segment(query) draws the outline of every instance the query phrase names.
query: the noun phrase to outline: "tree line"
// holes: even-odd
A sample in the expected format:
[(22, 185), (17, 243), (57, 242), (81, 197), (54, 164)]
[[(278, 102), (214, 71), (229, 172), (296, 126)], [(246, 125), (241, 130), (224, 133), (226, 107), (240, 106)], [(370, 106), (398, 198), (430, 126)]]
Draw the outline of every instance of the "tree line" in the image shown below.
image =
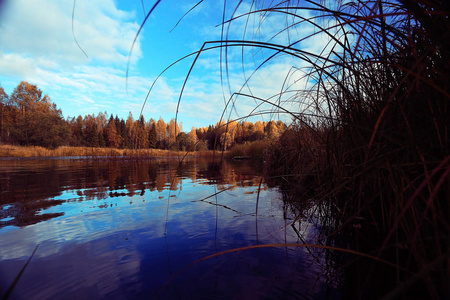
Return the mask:
[(258, 121), (254, 123), (246, 121), (238, 122), (234, 121), (226, 122), (222, 121), (207, 127), (197, 128), (193, 127), (189, 132), (182, 131), (182, 123), (177, 123), (172, 118), (167, 124), (162, 118), (145, 120), (143, 114), (135, 120), (130, 112), (126, 120), (101, 112), (96, 115), (92, 114), (64, 119), (61, 110), (57, 108), (48, 95), (43, 95), (42, 91), (35, 85), (22, 81), (13, 91), (11, 95), (7, 95), (0, 84), (0, 144), (16, 144), (26, 146), (40, 146), (48, 148), (56, 148), (60, 146), (87, 147), (104, 147), (124, 149), (140, 149), (151, 148), (190, 151), (198, 151), (214, 149), (226, 150), (237, 144), (267, 139), (277, 139), (286, 129), (286, 125), (280, 121), (272, 121), (266, 122)]

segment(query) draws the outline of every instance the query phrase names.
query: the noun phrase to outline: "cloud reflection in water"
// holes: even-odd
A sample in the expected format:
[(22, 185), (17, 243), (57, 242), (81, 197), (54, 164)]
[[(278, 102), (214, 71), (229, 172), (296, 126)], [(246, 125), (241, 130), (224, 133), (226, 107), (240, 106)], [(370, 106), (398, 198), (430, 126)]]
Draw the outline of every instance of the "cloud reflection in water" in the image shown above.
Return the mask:
[[(218, 298), (251, 299), (272, 295), (277, 298), (321, 295), (326, 287), (321, 270), (303, 248), (278, 248), (256, 249), (227, 254), (186, 267), (196, 261), (213, 253), (248, 245), (298, 242), (298, 236), (286, 223), (285, 214), (278, 190), (263, 183), (259, 196), (257, 217), (256, 202), (259, 180), (258, 171), (245, 164), (219, 164), (204, 160), (187, 160), (180, 168), (177, 161), (72, 161), (62, 160), (33, 165), (32, 161), (22, 162), (21, 172), (14, 171), (20, 162), (13, 162), (9, 172), (7, 165), (2, 167), (2, 191), (2, 215), (11, 218), (2, 224), (0, 231), (0, 295), (4, 293), (38, 243), (39, 248), (14, 290), (12, 298), (36, 299), (61, 298), (121, 299), (154, 297), (158, 299), (185, 298)], [(21, 223), (22, 211), (33, 212), (35, 217)], [(38, 185), (39, 179), (45, 178), (46, 186)], [(42, 221), (39, 216), (55, 215)], [(29, 183), (26, 187), (20, 185), (25, 180)], [(16, 194), (19, 189), (23, 198)]]

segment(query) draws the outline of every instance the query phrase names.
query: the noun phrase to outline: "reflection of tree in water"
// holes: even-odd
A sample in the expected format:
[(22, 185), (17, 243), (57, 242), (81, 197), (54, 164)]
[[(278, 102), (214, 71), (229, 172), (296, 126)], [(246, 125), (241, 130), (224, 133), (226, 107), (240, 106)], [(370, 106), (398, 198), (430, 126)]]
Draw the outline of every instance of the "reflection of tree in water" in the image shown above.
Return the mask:
[(17, 226), (25, 226), (30, 225), (64, 215), (64, 213), (48, 213), (40, 214), (40, 210), (41, 211), (60, 204), (64, 201), (60, 200), (47, 201), (44, 200), (40, 201), (36, 201), (29, 203), (19, 202), (14, 205), (0, 211), (0, 219), (6, 219), (6, 221), (0, 221), (0, 228), (6, 226), (14, 225)]
[(64, 184), (69, 177), (67, 173), (56, 171), (58, 167), (55, 161), (50, 161), (45, 163), (42, 161), (36, 161), (33, 165), (26, 161), (22, 164), (16, 161), (4, 161), (0, 170), (0, 204), (2, 208), (0, 211), (0, 227), (11, 225), (24, 226), (47, 220), (64, 214), (62, 213), (40, 214), (40, 211), (62, 203), (63, 201), (47, 200), (61, 195), (60, 186)]
[[(180, 163), (177, 159), (137, 160), (98, 160), (94, 161), (80, 160), (4, 160), (0, 169), (0, 227), (12, 225), (17, 226), (25, 226), (33, 224), (60, 216), (65, 213), (42, 213), (48, 208), (57, 206), (65, 202), (78, 201), (103, 200), (113, 197), (131, 197), (135, 195), (144, 195), (146, 191), (156, 191), (161, 192), (165, 190), (177, 191), (182, 189), (183, 178), (204, 184), (217, 184), (219, 189), (233, 189), (239, 186), (254, 186), (259, 184), (258, 170), (243, 162), (235, 163), (214, 161), (202, 158), (189, 158)], [(74, 197), (70, 199), (57, 199), (64, 191), (73, 193)]]

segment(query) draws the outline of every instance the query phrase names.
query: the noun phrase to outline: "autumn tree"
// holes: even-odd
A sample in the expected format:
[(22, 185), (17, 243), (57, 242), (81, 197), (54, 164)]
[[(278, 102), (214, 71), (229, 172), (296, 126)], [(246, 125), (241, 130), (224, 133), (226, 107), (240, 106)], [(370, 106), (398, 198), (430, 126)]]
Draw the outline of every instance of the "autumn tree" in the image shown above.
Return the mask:
[(149, 148), (156, 148), (157, 146), (157, 133), (156, 128), (157, 124), (155, 120), (154, 119), (150, 119), (149, 124), (149, 138), (148, 136), (149, 144)]
[(230, 133), (229, 132), (225, 132), (221, 134), (220, 139), (220, 143), (224, 151), (228, 151), (227, 150), (232, 144), (232, 138)]
[(125, 141), (124, 132), (125, 124), (124, 122), (122, 127), (122, 123), (121, 120), (116, 114), (116, 117), (114, 119), (115, 126), (116, 128), (117, 134), (120, 138), (120, 142), (118, 146), (120, 148), (124, 148), (124, 143), (125, 145), (124, 139)]
[(168, 139), (168, 147), (171, 148), (176, 148), (175, 143), (176, 145), (176, 139), (177, 135), (181, 132), (179, 125), (175, 122), (175, 119), (171, 119), (167, 127)]
[(0, 103), (5, 104), (6, 104), (8, 97), (8, 96), (5, 92), (2, 86), (1, 85), (0, 83)]
[(227, 147), (231, 147), (235, 142), (235, 138), (238, 130), (238, 124), (236, 121), (232, 120), (231, 120), (227, 123), (226, 128), (226, 132), (230, 134), (230, 145)]
[(85, 116), (85, 122), (86, 138), (87, 146), (94, 147), (99, 147), (98, 134), (98, 128), (96, 122), (96, 118), (92, 115), (89, 115)]
[(2, 86), (0, 84), (0, 138), (0, 142), (7, 142), (9, 138), (10, 134), (10, 130), (13, 123), (13, 118), (15, 114), (15, 110), (9, 104), (9, 98), (7, 94), (5, 92)]
[(105, 128), (105, 140), (107, 147), (114, 148), (118, 148), (121, 143), (123, 138), (117, 133), (116, 124), (115, 120), (112, 115), (111, 116)]
[(35, 85), (29, 84), (28, 82), (22, 81), (14, 90), (11, 97), (12, 104), (16, 105), (18, 108), (21, 116), (24, 116), (31, 112), (35, 110), (39, 103), (45, 102), (49, 101), (48, 96), (42, 97), (42, 91)]
[(186, 133), (185, 132), (181, 132), (177, 135), (176, 140), (176, 150), (187, 151), (193, 151), (190, 149), (193, 149), (193, 145), (190, 145), (188, 137)]
[(196, 150), (199, 151), (208, 150), (208, 143), (207, 134), (208, 128), (204, 127), (202, 127), (196, 130), (197, 141), (196, 142)]
[(161, 149), (164, 149), (166, 145), (167, 130), (166, 125), (166, 124), (162, 118), (161, 116), (156, 124), (157, 143), (157, 147)]
[(11, 96), (11, 103), (18, 108), (18, 112), (12, 132), (16, 140), (23, 145), (34, 145), (52, 148), (62, 145), (67, 142), (70, 133), (67, 124), (63, 118), (62, 113), (50, 99), (48, 95), (42, 96), (42, 91), (35, 85), (29, 84), (28, 82), (22, 81), (14, 90)]
[(97, 129), (98, 135), (98, 139), (99, 147), (103, 147), (107, 146), (106, 143), (105, 139), (105, 135), (106, 135), (104, 131), (109, 121), (108, 120), (106, 116), (107, 113), (99, 112), (96, 119)]
[(213, 125), (209, 125), (204, 134), (204, 139), (209, 148), (209, 149), (213, 149), (218, 145), (218, 141), (217, 140), (218, 134), (217, 130)]
[(189, 133), (181, 132), (177, 135), (176, 140), (176, 146), (177, 150), (186, 151), (195, 151), (196, 149), (197, 140), (197, 136), (195, 127), (192, 127), (191, 131)]
[(77, 118), (73, 117), (67, 121), (71, 131), (71, 138), (69, 142), (70, 145), (75, 147), (80, 146), (85, 146), (86, 144), (85, 130), (84, 126), (84, 122), (83, 117), (79, 116)]
[(196, 128), (194, 127), (192, 127), (190, 132), (188, 133), (188, 137), (189, 143), (195, 146), (197, 143), (198, 138), (197, 137)]
[(131, 112), (129, 112), (128, 119), (127, 117), (126, 123), (127, 141), (127, 148), (134, 148), (134, 138), (135, 134), (134, 129), (135, 122)]
[(132, 148), (131, 138), (130, 138), (128, 130), (127, 125), (128, 120), (126, 121), (122, 119), (120, 121), (120, 129), (121, 135), (123, 139), (121, 147), (129, 149)]
[(143, 115), (141, 115), (139, 119), (135, 122), (134, 129), (134, 147), (137, 149), (141, 149), (148, 148), (148, 129), (145, 125), (145, 121)]
[(280, 132), (278, 127), (275, 121), (271, 120), (273, 121), (270, 121), (266, 124), (265, 131), (267, 135), (268, 138), (272, 140), (276, 140), (280, 136)]

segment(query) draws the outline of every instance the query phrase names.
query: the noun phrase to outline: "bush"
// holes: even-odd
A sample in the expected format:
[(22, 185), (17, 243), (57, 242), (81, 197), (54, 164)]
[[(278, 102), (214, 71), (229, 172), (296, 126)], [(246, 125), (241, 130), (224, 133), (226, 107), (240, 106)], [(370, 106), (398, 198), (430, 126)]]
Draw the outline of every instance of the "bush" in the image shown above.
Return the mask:
[(242, 144), (237, 144), (233, 146), (230, 150), (226, 152), (225, 157), (228, 158), (243, 157), (247, 157), (253, 160), (263, 160), (265, 156), (266, 150), (269, 144), (268, 141), (262, 140), (260, 141), (249, 142)]

